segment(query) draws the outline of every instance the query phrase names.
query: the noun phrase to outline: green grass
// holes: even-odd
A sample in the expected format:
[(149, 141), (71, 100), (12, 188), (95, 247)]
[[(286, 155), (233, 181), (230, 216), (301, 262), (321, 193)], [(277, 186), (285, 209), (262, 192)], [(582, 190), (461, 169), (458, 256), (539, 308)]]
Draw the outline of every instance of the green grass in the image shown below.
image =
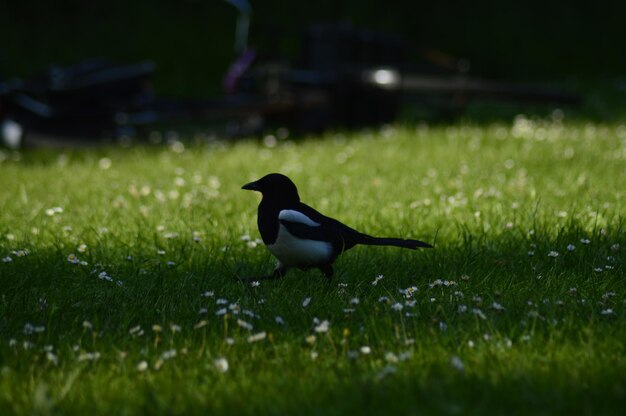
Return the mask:
[[(620, 414), (626, 406), (626, 295), (625, 270), (626, 127), (615, 124), (581, 125), (519, 118), (513, 125), (395, 128), (282, 142), (271, 148), (258, 141), (165, 147), (140, 146), (89, 150), (2, 152), (0, 158), (0, 295), (0, 414), (382, 414)], [(235, 279), (271, 272), (274, 260), (257, 240), (256, 217), (257, 195), (239, 190), (242, 184), (274, 170), (288, 174), (299, 187), (303, 200), (324, 212), (370, 234), (416, 238), (436, 244), (434, 250), (415, 251), (359, 246), (339, 258), (331, 285), (316, 271), (291, 273), (284, 279), (249, 287)], [(224, 357), (229, 369), (222, 373), (214, 363)], [(250, 343), (249, 336), (262, 333), (266, 338)], [(399, 290), (414, 287), (407, 296)]]

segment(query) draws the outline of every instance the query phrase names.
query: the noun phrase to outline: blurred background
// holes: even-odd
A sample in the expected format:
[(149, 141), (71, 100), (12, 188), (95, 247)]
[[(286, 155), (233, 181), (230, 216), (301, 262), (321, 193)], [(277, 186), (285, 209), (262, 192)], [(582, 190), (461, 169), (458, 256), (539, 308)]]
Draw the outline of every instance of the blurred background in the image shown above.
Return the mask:
[[(398, 34), (410, 44), (415, 60), (426, 47), (471, 61), (471, 72), (480, 76), (508, 79), (551, 81), (574, 79), (592, 81), (626, 76), (626, 56), (624, 52), (626, 3), (621, 1), (515, 0), (504, 2), (495, 0), (471, 1), (347, 1), (317, 0), (313, 2), (297, 2), (285, 0), (252, 1), (250, 42), (260, 48), (295, 57), (302, 46), (298, 39), (312, 22), (351, 22), (356, 26)], [(220, 93), (220, 80), (234, 56), (233, 49), (237, 9), (223, 0), (114, 0), (89, 2), (74, 0), (1, 0), (0, 5), (0, 71), (4, 77), (33, 75), (52, 64), (68, 65), (85, 58), (104, 57), (125, 63), (150, 58), (159, 66), (154, 81), (159, 93), (169, 95), (200, 96)]]
[[(581, 96), (583, 105), (569, 111), (568, 115), (597, 120), (624, 119), (626, 91), (626, 55), (622, 49), (626, 36), (626, 2), (608, 1), (525, 0), (501, 1), (333, 1), (297, 2), (282, 0), (251, 1), (248, 45), (253, 45), (261, 58), (288, 61), (294, 67), (316, 59), (309, 49), (311, 24), (335, 24), (383, 34), (402, 47), (403, 60), (420, 73), (428, 67), (452, 74), (464, 73), (482, 79), (547, 86)], [(187, 98), (221, 97), (224, 93), (223, 78), (242, 51), (235, 50), (237, 21), (241, 14), (234, 5), (222, 0), (100, 1), (88, 2), (73, 0), (1, 0), (0, 8), (0, 80), (34, 77), (53, 65), (64, 67), (90, 58), (102, 58), (121, 65), (149, 60), (155, 64), (151, 87), (160, 97)], [(463, 106), (463, 115), (480, 117), (485, 113), (498, 115), (498, 109)], [(400, 111), (400, 116), (422, 118), (422, 112)], [(501, 114), (505, 118), (519, 110), (514, 108)]]

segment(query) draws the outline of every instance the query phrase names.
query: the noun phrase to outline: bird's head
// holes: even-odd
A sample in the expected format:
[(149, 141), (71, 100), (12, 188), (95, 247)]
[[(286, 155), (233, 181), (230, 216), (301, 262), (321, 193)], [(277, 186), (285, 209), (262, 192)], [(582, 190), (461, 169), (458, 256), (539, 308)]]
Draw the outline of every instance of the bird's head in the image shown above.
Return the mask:
[(257, 191), (262, 193), (263, 197), (278, 202), (296, 203), (300, 200), (296, 186), (288, 177), (279, 173), (271, 173), (254, 182), (251, 182), (243, 186), (241, 189)]

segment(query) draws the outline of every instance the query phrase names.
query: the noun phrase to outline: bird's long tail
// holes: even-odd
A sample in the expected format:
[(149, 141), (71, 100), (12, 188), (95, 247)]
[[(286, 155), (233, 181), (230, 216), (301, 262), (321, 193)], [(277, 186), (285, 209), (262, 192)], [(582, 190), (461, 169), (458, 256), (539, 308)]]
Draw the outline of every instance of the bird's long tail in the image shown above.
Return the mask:
[(422, 248), (433, 248), (433, 246), (427, 243), (417, 240), (410, 239), (390, 238), (384, 238), (372, 237), (367, 235), (363, 235), (361, 239), (357, 243), (366, 245), (389, 246), (393, 246), (397, 247), (413, 249)]

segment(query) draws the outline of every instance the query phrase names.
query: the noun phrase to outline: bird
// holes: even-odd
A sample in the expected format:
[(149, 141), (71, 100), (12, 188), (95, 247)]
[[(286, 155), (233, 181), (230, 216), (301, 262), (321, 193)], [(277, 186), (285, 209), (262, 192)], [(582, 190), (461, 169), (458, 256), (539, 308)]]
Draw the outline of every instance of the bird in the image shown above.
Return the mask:
[(280, 279), (292, 268), (304, 270), (318, 268), (330, 282), (334, 274), (333, 263), (339, 255), (357, 245), (392, 246), (411, 249), (424, 248), (433, 248), (430, 244), (415, 239), (386, 238), (374, 237), (356, 230), (335, 219), (324, 215), (300, 201), (300, 197), (296, 186), (291, 179), (281, 173), (271, 173), (259, 179), (244, 185), (241, 189), (260, 192), (262, 196), (258, 209), (257, 224), (263, 242), (278, 262), (272, 274), (255, 279), (260, 280)]

